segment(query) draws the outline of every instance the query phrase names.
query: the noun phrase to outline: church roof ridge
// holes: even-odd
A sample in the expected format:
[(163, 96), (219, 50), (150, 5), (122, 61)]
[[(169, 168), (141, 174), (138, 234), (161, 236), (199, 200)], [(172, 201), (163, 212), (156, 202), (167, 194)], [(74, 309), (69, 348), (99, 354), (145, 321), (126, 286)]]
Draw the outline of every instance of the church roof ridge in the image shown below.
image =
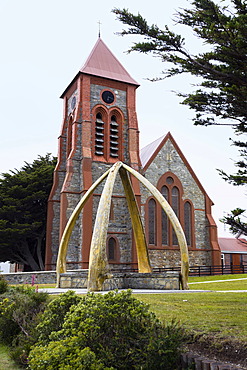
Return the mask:
[(145, 172), (154, 159), (169, 138), (176, 150), (197, 184), (204, 194), (208, 197), (209, 201), (213, 204), (212, 200), (210, 199), (200, 181), (193, 170), (183, 153), (172, 135), (170, 131), (167, 134), (162, 136), (146, 146), (142, 149), (140, 151), (140, 158), (141, 162), (144, 172)]
[(115, 80), (136, 85), (140, 86), (131, 76), (107, 46), (100, 37), (99, 37), (89, 56), (83, 66), (81, 68), (79, 72)]

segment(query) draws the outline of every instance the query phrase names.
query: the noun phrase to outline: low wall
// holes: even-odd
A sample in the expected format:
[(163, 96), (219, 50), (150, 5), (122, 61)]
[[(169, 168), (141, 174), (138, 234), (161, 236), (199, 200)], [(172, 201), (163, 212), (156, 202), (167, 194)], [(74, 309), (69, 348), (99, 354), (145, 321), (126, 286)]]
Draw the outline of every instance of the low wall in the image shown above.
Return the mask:
[(40, 284), (55, 284), (56, 282), (56, 271), (36, 271), (34, 272), (23, 272), (9, 273), (5, 273), (1, 274), (7, 281), (10, 284)]
[[(140, 289), (163, 290), (179, 290), (179, 273), (173, 271), (169, 272), (157, 273), (141, 273), (131, 272), (113, 273), (113, 277), (105, 280), (103, 284), (103, 290), (107, 291), (117, 289)], [(87, 271), (79, 271), (68, 272), (61, 274), (60, 279), (60, 288), (87, 288)]]
[[(125, 289), (153, 289), (175, 290), (179, 290), (179, 272), (171, 271), (159, 273), (147, 273), (147, 274), (132, 272), (113, 273), (113, 278), (107, 279), (104, 283), (103, 288), (104, 290)], [(39, 272), (23, 272), (0, 274), (11, 284), (33, 284), (37, 285), (42, 284), (56, 284), (56, 271), (41, 271)], [(87, 280), (88, 270), (83, 270), (69, 271), (61, 275), (60, 280), (60, 288), (87, 288)]]

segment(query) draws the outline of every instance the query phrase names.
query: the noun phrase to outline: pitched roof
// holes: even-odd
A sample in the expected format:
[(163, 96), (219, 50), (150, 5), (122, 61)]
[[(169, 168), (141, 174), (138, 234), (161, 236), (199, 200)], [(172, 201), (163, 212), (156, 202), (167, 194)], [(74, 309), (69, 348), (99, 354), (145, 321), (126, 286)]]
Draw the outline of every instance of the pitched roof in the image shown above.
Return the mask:
[(140, 86), (130, 75), (106, 45), (100, 37), (99, 37), (94, 47), (85, 63), (80, 70), (80, 72), (88, 74), (102, 77), (119, 81), (136, 85)]
[(140, 150), (140, 158), (143, 169), (145, 167), (149, 160), (155, 152), (156, 150), (162, 142), (166, 135), (165, 135), (161, 137), (152, 142)]
[(85, 63), (81, 68), (74, 78), (64, 91), (61, 96), (62, 99), (65, 94), (70, 87), (76, 80), (81, 73), (83, 73), (101, 77), (118, 81), (135, 85), (138, 87), (139, 85), (130, 75), (106, 45), (100, 37), (99, 37), (95, 45)]
[(229, 238), (225, 238), (221, 237), (223, 238), (218, 238), (220, 249), (222, 253), (236, 253), (247, 254), (247, 240), (245, 239)]
[(211, 200), (208, 196), (205, 190), (194, 172), (189, 163), (183, 154), (181, 150), (173, 137), (169, 131), (167, 134), (159, 138), (151, 143), (140, 150), (140, 158), (141, 162), (144, 172), (154, 160), (157, 155), (168, 140), (170, 140), (179, 155), (189, 171), (197, 184), (201, 190), (208, 198), (213, 205), (213, 203)]

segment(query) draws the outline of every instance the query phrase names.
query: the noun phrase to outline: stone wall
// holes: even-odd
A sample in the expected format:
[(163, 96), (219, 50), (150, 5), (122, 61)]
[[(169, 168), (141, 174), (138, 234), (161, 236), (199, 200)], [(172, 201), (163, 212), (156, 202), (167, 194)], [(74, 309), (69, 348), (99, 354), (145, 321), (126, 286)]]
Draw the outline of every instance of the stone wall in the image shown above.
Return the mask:
[[(172, 271), (170, 272), (141, 274), (143, 273), (113, 273), (113, 279), (107, 279), (104, 284), (104, 290), (125, 289), (150, 289), (179, 290), (179, 273)], [(1, 274), (8, 282), (10, 284), (32, 284), (36, 285), (43, 284), (56, 284), (56, 271), (43, 271), (41, 272), (29, 272), (15, 273)], [(87, 280), (88, 270), (78, 270), (76, 271), (69, 271), (61, 275), (61, 288), (87, 288)]]
[[(181, 254), (179, 249), (159, 249), (157, 250), (153, 249), (149, 249), (149, 255), (152, 268), (158, 267), (156, 268), (179, 267), (181, 264)], [(206, 250), (207, 251), (197, 250), (189, 250), (189, 262), (190, 266), (212, 266), (211, 259), (211, 252)]]
[(0, 275), (6, 279), (9, 284), (30, 284), (30, 286), (33, 282), (35, 285), (40, 284), (55, 284), (56, 282), (56, 272), (54, 271), (42, 271), (38, 272), (22, 272), (12, 273), (2, 274)]
[[(169, 171), (175, 174), (181, 182), (183, 187), (183, 199), (189, 199), (192, 203), (195, 210), (195, 234), (196, 248), (201, 249), (209, 249), (210, 247), (209, 240), (208, 223), (205, 212), (205, 197), (183, 160), (178, 153), (170, 139), (169, 138), (153, 161), (145, 172), (145, 177), (155, 186), (157, 186), (159, 180), (163, 174)], [(142, 191), (142, 204), (146, 204), (146, 199), (150, 196), (149, 192), (143, 188)], [(166, 159), (169, 158), (169, 161)]]
[[(191, 249), (189, 246), (189, 253), (190, 265), (212, 265), (211, 248), (209, 237), (209, 230), (205, 207), (206, 204), (205, 193), (188, 166), (186, 161), (176, 146), (171, 137), (170, 136), (164, 144), (144, 173), (145, 178), (151, 182), (156, 187), (161, 184), (162, 176), (166, 173), (174, 174), (180, 181), (182, 188), (182, 201), (190, 201), (193, 206), (194, 217), (191, 218), (194, 220), (193, 230), (194, 228), (194, 241)], [(149, 251), (150, 258), (152, 266), (161, 268), (170, 266), (175, 267), (180, 265), (181, 258), (179, 248), (170, 247), (166, 248), (161, 248), (161, 244), (153, 247)], [(151, 194), (142, 185), (141, 189), (142, 215), (143, 223), (147, 218), (147, 202)]]
[[(170, 271), (172, 272), (156, 273), (131, 273), (127, 272), (123, 273), (113, 273), (113, 278), (106, 279), (103, 285), (103, 290), (107, 291), (117, 289), (140, 289), (163, 290), (179, 290), (179, 272)], [(61, 274), (60, 281), (60, 288), (87, 288), (87, 271), (81, 271), (79, 272), (69, 272)]]

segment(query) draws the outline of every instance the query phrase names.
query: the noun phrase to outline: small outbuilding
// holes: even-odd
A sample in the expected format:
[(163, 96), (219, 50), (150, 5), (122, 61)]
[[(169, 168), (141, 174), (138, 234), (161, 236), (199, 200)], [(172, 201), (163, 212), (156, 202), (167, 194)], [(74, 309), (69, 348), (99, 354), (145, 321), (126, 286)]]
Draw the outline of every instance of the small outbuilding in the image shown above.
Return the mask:
[(222, 237), (218, 239), (221, 252), (222, 265), (225, 267), (230, 267), (234, 268), (234, 266), (239, 267), (246, 267), (246, 271), (247, 269), (247, 240), (243, 238), (226, 238)]

